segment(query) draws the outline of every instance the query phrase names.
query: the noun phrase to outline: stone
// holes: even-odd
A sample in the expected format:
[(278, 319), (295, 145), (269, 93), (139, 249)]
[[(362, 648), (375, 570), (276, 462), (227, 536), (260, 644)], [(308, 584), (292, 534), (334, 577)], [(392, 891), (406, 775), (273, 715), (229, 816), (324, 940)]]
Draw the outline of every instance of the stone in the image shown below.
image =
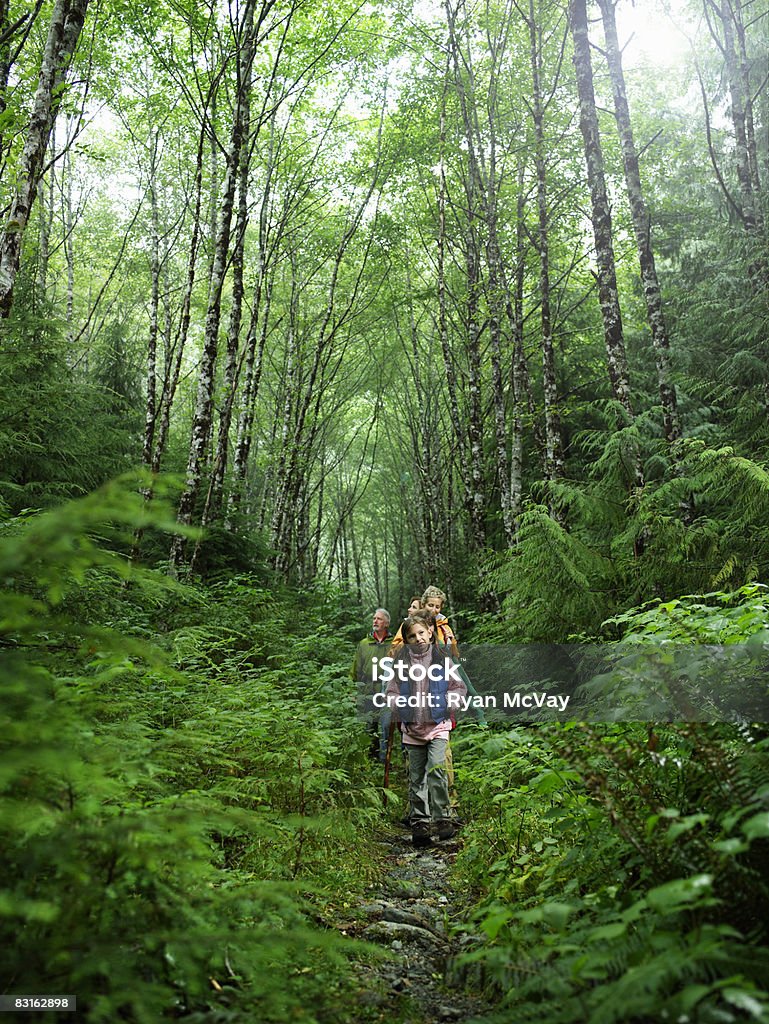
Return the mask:
[(408, 943), (416, 943), (423, 947), (427, 946), (432, 948), (445, 946), (445, 941), (424, 928), (405, 923), (381, 920), (373, 923), (363, 930), (363, 937), (371, 941), (378, 941), (391, 942), (395, 939)]

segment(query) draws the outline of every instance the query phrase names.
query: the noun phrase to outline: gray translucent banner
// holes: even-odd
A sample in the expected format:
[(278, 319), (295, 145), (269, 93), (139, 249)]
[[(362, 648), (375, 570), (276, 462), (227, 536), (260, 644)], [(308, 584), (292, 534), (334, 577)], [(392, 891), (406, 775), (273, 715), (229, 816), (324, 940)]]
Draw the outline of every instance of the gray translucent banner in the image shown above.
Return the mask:
[[(369, 679), (358, 682), (358, 712), (368, 722), (385, 714), (385, 691), (396, 692), (404, 708), (411, 697), (412, 709), (399, 713), (408, 720), (418, 699), (427, 707), (421, 718), (436, 717), (429, 705), (447, 707), (454, 718), (479, 716), (489, 722), (509, 720), (547, 722), (578, 720), (596, 722), (644, 721), (769, 722), (769, 643), (748, 643), (731, 645), (641, 644), (570, 645), (552, 644), (501, 645), (497, 644), (462, 645), (460, 662), (432, 668), (435, 676), (448, 684), (448, 689), (439, 681), (432, 684), (409, 677), (411, 661), (375, 664)], [(469, 692), (464, 696), (458, 677), (470, 682)]]

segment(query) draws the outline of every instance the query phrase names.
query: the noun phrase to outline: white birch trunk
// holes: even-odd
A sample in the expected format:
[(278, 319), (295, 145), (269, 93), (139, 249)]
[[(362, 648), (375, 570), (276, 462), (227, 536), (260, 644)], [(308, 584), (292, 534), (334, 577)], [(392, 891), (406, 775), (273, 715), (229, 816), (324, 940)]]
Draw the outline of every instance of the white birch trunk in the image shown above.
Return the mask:
[(0, 234), (0, 317), (7, 318), (11, 309), (14, 286), (20, 263), (22, 241), (38, 189), (44, 157), (49, 141), (51, 130), (61, 102), (64, 85), (84, 23), (89, 0), (56, 0), (51, 17), (29, 124), (15, 176), (16, 185), (8, 216)]
[(235, 232), (235, 241), (232, 261), (232, 301), (228, 326), (226, 355), (223, 378), (223, 389), (216, 450), (212, 470), (211, 485), (202, 518), (202, 525), (206, 525), (218, 518), (221, 510), (225, 473), (228, 459), (230, 430), (236, 392), (238, 387), (241, 364), (239, 357), (239, 347), (244, 291), (243, 269), (246, 231), (248, 222), (248, 185), (250, 162), (249, 130), (250, 126), (249, 101), (248, 96), (245, 104), (243, 138), (240, 150), (238, 190), (238, 209)]
[(740, 192), (742, 217), (746, 232), (754, 234), (757, 227), (757, 206), (753, 188), (746, 122), (746, 111), (749, 101), (746, 92), (737, 52), (735, 17), (733, 6), (738, 0), (722, 0), (719, 13), (723, 29), (723, 48), (731, 102), (731, 118), (734, 129), (735, 141), (735, 165)]
[(612, 221), (605, 180), (604, 165), (595, 100), (586, 7), (586, 0), (570, 0), (569, 9), (570, 24), (574, 47), (573, 59), (578, 87), (580, 114), (580, 125), (583, 137), (588, 182), (591, 196), (591, 219), (594, 233), (599, 299), (603, 324), (609, 376), (613, 395), (629, 416), (633, 416), (612, 238)]
[(146, 392), (145, 420), (142, 459), (145, 466), (150, 467), (152, 463), (153, 446), (157, 415), (157, 348), (159, 328), (160, 274), (160, 237), (156, 179), (157, 173), (157, 161), (158, 139), (157, 134), (153, 141), (150, 156), (148, 189), (150, 201), (151, 223), (151, 248), (150, 263), (151, 283), (145, 388)]
[[(202, 354), (200, 364), (185, 485), (179, 504), (177, 516), (179, 522), (187, 526), (191, 523), (200, 488), (205, 457), (211, 433), (215, 376), (221, 316), (221, 301), (227, 271), (233, 213), (244, 124), (244, 103), (249, 102), (242, 75), (239, 80), (231, 135), (227, 151), (227, 158), (212, 266)], [(176, 569), (181, 561), (184, 544), (182, 537), (176, 536), (172, 545), (170, 559), (172, 571)], [(243, 49), (253, 45), (252, 33), (248, 31), (241, 35), (239, 57), (242, 69), (245, 65)], [(245, 16), (254, 9), (249, 3)]]
[(532, 97), (531, 110), (535, 133), (535, 162), (537, 182), (538, 240), (540, 269), (539, 282), (544, 410), (545, 414), (545, 479), (554, 481), (563, 475), (563, 460), (562, 441), (557, 389), (550, 295), (549, 250), (549, 218), (547, 188), (546, 149), (544, 133), (544, 117), (541, 75), (541, 35), (536, 22), (533, 0), (529, 0), (529, 16), (528, 20), (532, 82)]
[(672, 444), (680, 435), (676, 390), (670, 378), (670, 364), (669, 339), (663, 310), (661, 293), (651, 240), (651, 220), (644, 198), (637, 150), (635, 144), (626, 91), (615, 17), (615, 0), (599, 0), (605, 32), (606, 54), (612, 86), (616, 118), (623, 157), (625, 176), (637, 247), (648, 320), (650, 325), (663, 418), (665, 436)]

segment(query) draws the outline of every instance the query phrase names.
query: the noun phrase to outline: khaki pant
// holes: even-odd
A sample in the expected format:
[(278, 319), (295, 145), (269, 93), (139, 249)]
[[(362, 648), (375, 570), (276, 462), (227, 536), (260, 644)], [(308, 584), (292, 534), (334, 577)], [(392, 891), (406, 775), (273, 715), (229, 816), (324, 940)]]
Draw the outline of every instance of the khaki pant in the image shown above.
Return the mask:
[(405, 745), (409, 761), (409, 791), (410, 817), (412, 825), (418, 821), (429, 822), (431, 817), (435, 820), (447, 819), (451, 816), (446, 759), (447, 739), (435, 739), (424, 745)]
[(448, 780), (448, 785), (451, 807), (455, 809), (458, 804), (458, 796), (455, 781), (455, 774), (453, 764), (453, 755), (451, 745), (448, 739), (445, 755), (445, 761)]

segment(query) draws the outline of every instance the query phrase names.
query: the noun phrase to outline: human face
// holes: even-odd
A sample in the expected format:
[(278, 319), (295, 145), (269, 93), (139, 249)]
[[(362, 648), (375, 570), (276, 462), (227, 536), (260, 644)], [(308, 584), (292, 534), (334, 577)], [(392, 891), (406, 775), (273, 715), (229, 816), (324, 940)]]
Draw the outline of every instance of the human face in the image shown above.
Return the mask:
[(431, 643), (433, 634), (433, 629), (427, 626), (427, 624), (420, 622), (416, 622), (407, 628), (406, 637), (406, 643), (410, 645), (415, 644), (427, 644)]
[(421, 603), (418, 598), (414, 598), (408, 608), (408, 616), (421, 609)]
[(443, 601), (440, 597), (429, 597), (425, 603), (425, 609), (430, 611), (436, 616), (441, 613)]
[(386, 633), (389, 624), (385, 616), (380, 612), (375, 612), (373, 616), (372, 625), (373, 631), (376, 633)]

